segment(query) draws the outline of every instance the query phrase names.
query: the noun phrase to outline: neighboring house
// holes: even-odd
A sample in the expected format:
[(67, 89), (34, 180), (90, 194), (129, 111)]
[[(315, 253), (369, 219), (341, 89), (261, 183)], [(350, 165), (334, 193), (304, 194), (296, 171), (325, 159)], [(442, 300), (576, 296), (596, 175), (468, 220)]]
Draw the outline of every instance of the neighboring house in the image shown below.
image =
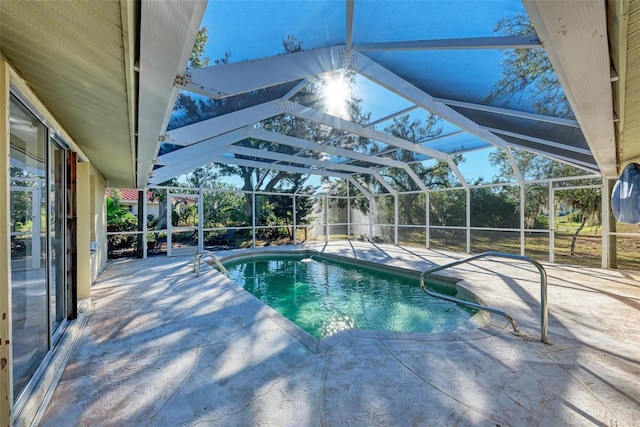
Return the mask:
[[(134, 189), (118, 189), (120, 196), (120, 205), (129, 210), (133, 215), (138, 216), (138, 199), (139, 191)], [(147, 190), (146, 198), (147, 204), (147, 216), (152, 214), (154, 218), (158, 218), (159, 212), (159, 202), (157, 198), (153, 198), (153, 194)], [(107, 197), (113, 197), (113, 189), (107, 189)]]

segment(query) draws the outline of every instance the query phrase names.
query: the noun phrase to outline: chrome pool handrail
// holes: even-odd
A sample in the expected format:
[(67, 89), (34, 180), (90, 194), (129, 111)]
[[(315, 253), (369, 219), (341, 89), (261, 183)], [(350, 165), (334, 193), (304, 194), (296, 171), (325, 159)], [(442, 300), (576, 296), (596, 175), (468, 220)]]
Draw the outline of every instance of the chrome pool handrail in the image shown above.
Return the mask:
[(515, 334), (520, 335), (522, 334), (519, 328), (517, 323), (513, 317), (507, 313), (503, 311), (490, 307), (471, 302), (453, 297), (435, 292), (428, 289), (424, 285), (421, 277), (421, 287), (424, 292), (429, 295), (435, 297), (454, 302), (458, 304), (466, 306), (480, 310), (487, 311), (499, 315), (507, 319), (510, 323), (513, 329)]
[(496, 257), (527, 261), (532, 264), (538, 269), (541, 278), (540, 282), (541, 286), (541, 342), (549, 345), (548, 338), (548, 324), (547, 289), (547, 276), (544, 267), (538, 262), (529, 257), (525, 256), (495, 252), (485, 252), (470, 257), (424, 271), (420, 276), (420, 285), (423, 291), (432, 296), (452, 301), (464, 305), (487, 311), (503, 316), (510, 322), (516, 333), (520, 333), (516, 322), (510, 315), (503, 311), (440, 294), (427, 289), (424, 283), (425, 277), (439, 271), (455, 266), (473, 261), (480, 258), (492, 257)]
[(193, 270), (196, 274), (196, 276), (200, 276), (200, 262), (204, 256), (209, 256), (214, 262), (219, 269), (221, 273), (225, 275), (229, 278), (229, 274), (228, 270), (224, 267), (220, 261), (213, 252), (208, 251), (204, 250), (196, 253), (194, 257)]

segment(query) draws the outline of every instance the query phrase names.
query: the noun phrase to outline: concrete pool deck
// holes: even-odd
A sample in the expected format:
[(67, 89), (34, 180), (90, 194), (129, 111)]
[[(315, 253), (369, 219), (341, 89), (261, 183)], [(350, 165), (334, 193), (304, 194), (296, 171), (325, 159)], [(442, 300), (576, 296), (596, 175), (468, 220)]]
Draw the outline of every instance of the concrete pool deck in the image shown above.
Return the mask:
[[(205, 264), (199, 278), (191, 272), (192, 257), (155, 257), (145, 260), (111, 261), (92, 288), (91, 313), (86, 326), (76, 345), (41, 421), (42, 426), (150, 425), (155, 426), (198, 425), (246, 426), (255, 425), (286, 426), (558, 426), (571, 425), (640, 426), (640, 273), (544, 264), (549, 280), (549, 345), (540, 343), (540, 280), (534, 266), (518, 261), (494, 259), (480, 261), (447, 270), (491, 306), (507, 311), (516, 319), (527, 337), (514, 336), (505, 320), (494, 315), (491, 324), (472, 332), (429, 334), (380, 333), (345, 331), (318, 342)], [(307, 245), (317, 251), (420, 271), (468, 256), (461, 253), (361, 243), (333, 242), (328, 245)]]

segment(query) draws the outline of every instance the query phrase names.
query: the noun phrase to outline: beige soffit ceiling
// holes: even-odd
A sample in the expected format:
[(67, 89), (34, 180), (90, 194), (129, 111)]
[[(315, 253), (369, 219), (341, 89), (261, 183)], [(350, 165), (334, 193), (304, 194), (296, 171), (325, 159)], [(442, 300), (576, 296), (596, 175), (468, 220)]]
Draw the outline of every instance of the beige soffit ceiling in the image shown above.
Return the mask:
[(156, 1), (143, 1), (141, 9), (140, 38), (138, 149), (138, 168), (137, 185), (140, 189), (147, 184), (157, 157), (161, 139), (164, 134), (178, 92), (175, 84), (176, 76), (184, 74), (207, 3), (206, 1), (186, 1), (172, 0)]
[(636, 0), (613, 1), (609, 6), (609, 16), (610, 34), (613, 33), (612, 42), (612, 62), (616, 68), (619, 80), (616, 84), (616, 107), (619, 120), (618, 125), (618, 143), (620, 168), (631, 162), (640, 163), (640, 1)]
[(524, 4), (532, 22), (561, 82), (595, 160), (604, 176), (612, 177), (617, 175), (616, 141), (614, 127), (610, 56), (607, 31), (606, 3), (600, 0), (568, 1), (524, 0)]
[(104, 176), (112, 187), (130, 187), (135, 185), (135, 142), (133, 125), (135, 121), (135, 90), (133, 68), (136, 22), (134, 1), (34, 1), (2, 0), (0, 11), (0, 48), (3, 54), (60, 123), (64, 129)]

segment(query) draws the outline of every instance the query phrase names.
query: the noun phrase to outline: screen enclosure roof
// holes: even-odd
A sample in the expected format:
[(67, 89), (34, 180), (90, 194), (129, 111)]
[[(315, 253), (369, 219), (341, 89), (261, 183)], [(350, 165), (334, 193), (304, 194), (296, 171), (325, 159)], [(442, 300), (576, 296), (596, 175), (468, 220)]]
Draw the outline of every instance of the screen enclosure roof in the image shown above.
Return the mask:
[[(459, 0), (453, 1), (283, 1), (253, 2), (209, 1), (202, 24), (209, 31), (205, 54), (213, 65), (186, 71), (177, 82), (183, 96), (208, 105), (193, 114), (176, 107), (150, 180), (157, 184), (211, 162), (338, 177), (373, 175), (385, 168), (402, 168), (410, 174), (411, 164), (441, 160), (448, 164), (463, 186), (467, 185), (451, 156), (489, 147), (525, 149), (592, 172), (615, 174), (615, 150), (611, 117), (591, 118), (595, 110), (611, 112), (611, 88), (608, 73), (608, 40), (591, 36), (605, 30), (603, 7), (580, 6), (594, 23), (566, 15), (565, 27), (574, 49), (580, 47), (590, 62), (573, 71), (575, 58), (563, 59), (566, 40), (559, 39), (554, 15), (563, 11), (552, 2)], [(581, 90), (588, 83), (590, 91)]]

